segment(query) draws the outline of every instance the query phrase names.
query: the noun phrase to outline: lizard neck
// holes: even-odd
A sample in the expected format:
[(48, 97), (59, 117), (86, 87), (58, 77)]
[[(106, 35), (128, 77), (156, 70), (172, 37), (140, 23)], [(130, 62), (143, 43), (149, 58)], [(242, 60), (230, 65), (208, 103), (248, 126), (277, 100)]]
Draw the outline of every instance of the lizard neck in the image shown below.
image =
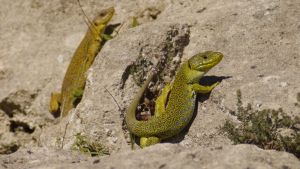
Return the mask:
[(201, 77), (203, 77), (206, 72), (197, 71), (190, 68), (188, 64), (188, 62), (184, 62), (186, 63), (183, 63), (178, 72), (176, 75), (176, 80), (175, 78), (174, 84), (191, 84), (198, 83), (200, 81)]

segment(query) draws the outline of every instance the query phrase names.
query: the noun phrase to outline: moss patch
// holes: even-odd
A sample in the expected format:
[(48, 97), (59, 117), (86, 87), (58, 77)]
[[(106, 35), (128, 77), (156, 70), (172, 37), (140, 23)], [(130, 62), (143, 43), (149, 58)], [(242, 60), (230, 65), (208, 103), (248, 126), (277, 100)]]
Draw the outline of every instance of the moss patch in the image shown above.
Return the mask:
[(87, 139), (88, 138), (80, 133), (78, 133), (74, 136), (76, 137), (75, 142), (72, 147), (72, 150), (78, 151), (82, 153), (89, 154), (91, 156), (97, 156), (108, 155), (110, 154), (108, 148), (107, 148), (101, 144), (96, 142), (91, 142)]
[[(254, 144), (261, 148), (266, 149), (273, 149), (281, 151), (286, 151), (292, 153), (300, 159), (300, 118), (298, 117), (293, 118), (287, 115), (281, 108), (277, 110), (272, 109), (254, 110), (251, 104), (249, 104), (245, 107), (243, 106), (242, 99), (242, 95), (240, 89), (237, 92), (237, 107), (236, 111), (231, 111), (231, 114), (237, 117), (237, 119), (241, 122), (237, 124), (230, 120), (227, 120), (222, 128), (222, 130), (228, 133), (228, 137), (236, 144)], [(281, 131), (288, 131), (287, 134), (283, 134), (285, 133)]]

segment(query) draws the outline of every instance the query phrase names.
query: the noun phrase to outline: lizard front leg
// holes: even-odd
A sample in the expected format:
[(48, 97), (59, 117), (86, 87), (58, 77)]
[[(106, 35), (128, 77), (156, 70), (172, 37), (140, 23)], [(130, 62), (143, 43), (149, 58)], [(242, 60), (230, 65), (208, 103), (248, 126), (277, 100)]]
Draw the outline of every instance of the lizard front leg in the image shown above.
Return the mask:
[(209, 86), (203, 86), (199, 84), (193, 84), (192, 86), (192, 90), (193, 90), (198, 93), (202, 93), (203, 94), (208, 93), (214, 88), (218, 85), (219, 85), (219, 82), (217, 82)]
[(59, 113), (60, 109), (61, 101), (61, 93), (51, 93), (51, 97), (50, 102), (49, 110), (52, 114), (56, 114)]

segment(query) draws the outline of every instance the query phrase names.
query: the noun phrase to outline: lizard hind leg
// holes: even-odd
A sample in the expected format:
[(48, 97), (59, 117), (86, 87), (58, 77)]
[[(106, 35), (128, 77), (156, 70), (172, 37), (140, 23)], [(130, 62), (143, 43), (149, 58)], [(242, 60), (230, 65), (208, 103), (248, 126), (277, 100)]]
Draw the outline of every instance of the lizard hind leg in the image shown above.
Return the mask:
[[(155, 110), (154, 117), (156, 118), (160, 116), (165, 113), (165, 108), (167, 104), (168, 100), (168, 97), (172, 87), (172, 85), (168, 84), (166, 84), (162, 90), (162, 92), (160, 96), (156, 99), (155, 104)], [(141, 137), (140, 140), (140, 147), (143, 148), (159, 143), (161, 140), (160, 138), (156, 137)]]
[(49, 106), (49, 111), (55, 116), (59, 115), (60, 111), (61, 99), (61, 93), (51, 93), (50, 105)]
[(72, 103), (74, 108), (79, 104), (81, 100), (83, 95), (84, 89), (80, 88), (78, 88), (72, 92)]
[[(156, 99), (155, 104), (155, 110), (154, 117), (156, 118), (164, 114), (165, 113), (165, 109), (168, 101), (168, 97), (170, 92), (172, 88), (172, 85), (170, 84), (166, 84), (162, 90), (161, 95)], [(159, 143), (161, 140), (160, 138), (156, 137), (141, 137), (140, 140), (140, 147), (143, 148)]]
[(168, 101), (168, 97), (170, 92), (172, 88), (172, 85), (170, 84), (166, 84), (162, 90), (161, 95), (156, 99), (155, 104), (155, 111), (154, 116), (157, 117), (158, 117), (165, 113), (165, 109)]
[(140, 140), (140, 147), (143, 148), (148, 147), (148, 146), (156, 144), (160, 142), (161, 140), (160, 138), (156, 137), (141, 137)]

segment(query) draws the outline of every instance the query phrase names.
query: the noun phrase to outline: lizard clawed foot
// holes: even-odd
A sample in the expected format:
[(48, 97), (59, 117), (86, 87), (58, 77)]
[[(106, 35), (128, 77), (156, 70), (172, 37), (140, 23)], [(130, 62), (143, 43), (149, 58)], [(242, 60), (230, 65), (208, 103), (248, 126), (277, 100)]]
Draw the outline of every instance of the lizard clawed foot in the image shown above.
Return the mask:
[(140, 140), (140, 147), (143, 148), (148, 147), (148, 146), (156, 144), (160, 142), (161, 140), (157, 137), (141, 137)]

